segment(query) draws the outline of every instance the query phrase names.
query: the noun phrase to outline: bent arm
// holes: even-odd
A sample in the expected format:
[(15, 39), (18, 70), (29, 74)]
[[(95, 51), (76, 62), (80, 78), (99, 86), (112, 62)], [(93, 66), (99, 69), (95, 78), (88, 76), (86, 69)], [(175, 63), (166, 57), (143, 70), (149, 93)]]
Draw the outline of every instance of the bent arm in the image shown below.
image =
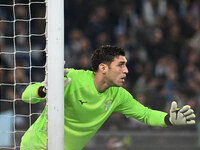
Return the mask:
[(46, 98), (43, 98), (47, 95), (44, 93), (43, 93), (41, 89), (42, 89), (42, 83), (34, 83), (36, 84), (31, 84), (28, 86), (27, 86), (25, 90), (22, 94), (22, 100), (27, 103), (31, 103), (33, 104), (46, 100)]

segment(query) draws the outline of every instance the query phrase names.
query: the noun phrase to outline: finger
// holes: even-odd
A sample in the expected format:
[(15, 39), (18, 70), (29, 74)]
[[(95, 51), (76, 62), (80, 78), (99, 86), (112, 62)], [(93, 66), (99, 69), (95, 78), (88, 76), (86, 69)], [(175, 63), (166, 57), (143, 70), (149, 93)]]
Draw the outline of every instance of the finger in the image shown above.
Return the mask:
[(191, 120), (189, 121), (185, 122), (190, 125), (195, 124), (195, 120)]
[(195, 114), (190, 114), (192, 115), (186, 116), (186, 120), (191, 120), (195, 119), (196, 115), (195, 117)]
[(174, 100), (171, 104), (170, 112), (176, 112), (177, 108), (177, 104)]
[(186, 116), (190, 115), (194, 113), (193, 109), (189, 109), (189, 110), (184, 113), (183, 112), (184, 116)]
[(68, 85), (71, 81), (71, 78), (67, 78), (64, 83), (64, 87)]
[(69, 71), (69, 69), (67, 68), (65, 69), (64, 70), (64, 77), (67, 76), (67, 75)]
[(184, 113), (188, 111), (191, 107), (188, 105), (186, 105), (182, 107), (179, 111), (182, 113)]

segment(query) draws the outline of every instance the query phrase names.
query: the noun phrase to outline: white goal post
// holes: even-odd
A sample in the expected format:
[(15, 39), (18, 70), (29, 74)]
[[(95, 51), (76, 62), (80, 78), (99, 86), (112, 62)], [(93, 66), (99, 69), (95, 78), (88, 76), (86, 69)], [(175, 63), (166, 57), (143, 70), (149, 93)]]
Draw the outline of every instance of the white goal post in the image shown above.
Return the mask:
[(53, 150), (57, 149), (60, 150), (64, 150), (64, 75), (64, 39), (64, 0), (48, 0), (47, 5), (47, 11), (48, 15), (47, 20), (48, 37), (47, 42), (48, 47), (47, 48), (47, 55), (48, 87), (47, 103), (48, 115), (47, 121), (48, 125), (47, 127), (48, 141), (48, 150)]

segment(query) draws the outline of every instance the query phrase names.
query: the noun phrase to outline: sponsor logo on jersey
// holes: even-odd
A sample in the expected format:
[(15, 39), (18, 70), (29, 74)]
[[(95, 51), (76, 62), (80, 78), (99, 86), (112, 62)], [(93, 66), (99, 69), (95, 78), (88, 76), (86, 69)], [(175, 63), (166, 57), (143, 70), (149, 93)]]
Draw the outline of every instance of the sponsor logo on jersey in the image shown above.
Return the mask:
[(87, 103), (87, 101), (79, 100), (79, 102), (83, 105), (85, 103)]

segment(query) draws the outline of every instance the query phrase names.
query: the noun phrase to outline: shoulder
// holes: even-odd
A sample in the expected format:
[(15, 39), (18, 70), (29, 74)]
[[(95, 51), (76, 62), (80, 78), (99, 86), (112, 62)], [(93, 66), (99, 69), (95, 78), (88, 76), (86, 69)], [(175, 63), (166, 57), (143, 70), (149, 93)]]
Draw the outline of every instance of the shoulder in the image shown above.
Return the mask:
[(69, 71), (68, 75), (69, 77), (75, 75), (79, 76), (84, 75), (91, 75), (93, 72), (89, 70), (77, 69), (69, 68)]
[(86, 83), (92, 80), (93, 78), (93, 72), (89, 70), (77, 69), (69, 68), (69, 74), (68, 72), (67, 77), (69, 77), (73, 80), (71, 81), (76, 81), (76, 82), (80, 81), (85, 83), (86, 81)]

